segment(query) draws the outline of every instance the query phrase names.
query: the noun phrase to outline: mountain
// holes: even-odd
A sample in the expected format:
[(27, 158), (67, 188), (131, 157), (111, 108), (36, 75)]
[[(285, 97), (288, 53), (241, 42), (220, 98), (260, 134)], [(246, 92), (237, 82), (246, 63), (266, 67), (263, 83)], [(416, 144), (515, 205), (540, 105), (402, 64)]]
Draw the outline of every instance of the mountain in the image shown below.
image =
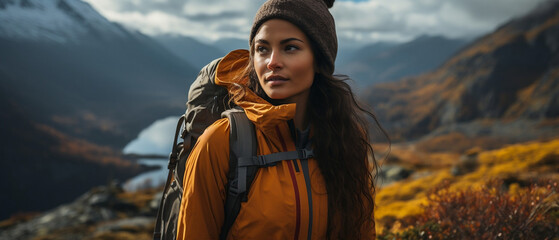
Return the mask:
[(369, 56), (376, 55), (384, 51), (387, 51), (392, 48), (400, 44), (393, 42), (376, 42), (378, 43), (369, 44), (363, 45), (365, 46), (356, 47), (351, 44), (347, 44), (341, 45), (340, 43), (338, 54), (336, 60), (337, 71), (341, 71), (347, 73), (351, 72), (345, 72), (351, 70), (350, 62), (357, 62), (358, 55), (365, 55)]
[(222, 50), (223, 52), (228, 53), (231, 51), (238, 49), (247, 49), (249, 48), (248, 35), (246, 39), (232, 38), (222, 38), (214, 42), (212, 45)]
[(198, 70), (171, 53), (154, 40), (137, 32), (131, 32), (114, 23), (110, 22), (98, 13), (88, 4), (79, 0), (2, 0), (0, 4), (0, 53), (0, 70), (11, 78), (0, 78), (0, 87), (7, 89), (9, 99), (21, 103), (22, 110), (29, 113), (33, 120), (52, 126), (68, 135), (79, 138), (85, 138), (95, 143), (121, 148), (134, 137), (143, 128), (157, 119), (184, 111), (187, 87), (196, 77)]
[(11, 39), (26, 40), (33, 40), (62, 43), (66, 43), (70, 42), (79, 43), (85, 35), (92, 34), (104, 38), (122, 38), (130, 34), (118, 25), (110, 22), (93, 9), (89, 4), (76, 0), (48, 0), (44, 1), (34, 0), (0, 0), (0, 19), (4, 23), (0, 27), (0, 36)]
[(222, 57), (227, 53), (218, 48), (211, 45), (202, 43), (197, 40), (193, 38), (189, 37), (174, 35), (161, 35), (153, 37), (156, 40), (170, 52), (174, 54), (189, 64), (197, 69), (200, 69), (213, 60), (217, 58)]
[(120, 150), (144, 128), (158, 119), (184, 112), (187, 88), (197, 75), (198, 70), (174, 55), (154, 40), (137, 32), (133, 32), (109, 21), (94, 10), (90, 5), (79, 0), (0, 0), (0, 135), (0, 187), (2, 191), (0, 219), (18, 212), (41, 211), (71, 200), (91, 188), (115, 180), (123, 181), (147, 169), (123, 158)]
[(131, 162), (122, 158), (120, 154), (109, 148), (100, 146), (90, 143), (85, 140), (72, 138), (51, 127), (31, 121), (21, 110), (19, 103), (7, 98), (6, 89), (0, 89), (0, 132), (0, 186), (3, 196), (0, 200), (0, 220), (6, 218), (15, 213), (44, 211), (69, 201), (95, 186), (104, 185), (113, 180), (122, 182), (148, 169)]
[(403, 77), (415, 75), (432, 70), (439, 66), (467, 43), (467, 41), (458, 39), (449, 39), (439, 36), (421, 36), (411, 41), (403, 44), (385, 43), (377, 43), (365, 46), (355, 51), (350, 58), (338, 60), (339, 66), (336, 71), (341, 73), (348, 74), (356, 82), (358, 86), (367, 86), (376, 83), (399, 80)]
[(409, 77), (397, 82), (378, 84), (369, 88), (363, 95), (363, 99), (375, 107), (376, 114), (395, 140), (413, 140), (429, 134), (433, 137), (457, 132), (466, 136), (489, 136), (508, 141), (519, 141), (556, 136), (559, 128), (559, 1), (549, 1), (523, 17), (515, 19), (501, 26), (494, 32), (478, 39), (456, 54), (436, 70), (419, 76)]

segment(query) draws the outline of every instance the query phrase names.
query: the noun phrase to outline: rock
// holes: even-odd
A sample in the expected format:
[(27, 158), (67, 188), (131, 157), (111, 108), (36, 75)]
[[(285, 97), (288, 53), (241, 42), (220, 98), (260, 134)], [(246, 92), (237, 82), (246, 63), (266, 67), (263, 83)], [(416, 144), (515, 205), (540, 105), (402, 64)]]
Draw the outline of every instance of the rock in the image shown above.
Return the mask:
[(46, 235), (57, 230), (65, 228), (74, 227), (82, 225), (90, 225), (105, 221), (112, 220), (117, 218), (117, 212), (109, 206), (113, 206), (118, 202), (114, 191), (106, 187), (98, 187), (84, 194), (72, 203), (62, 205), (35, 218), (28, 221), (3, 230), (0, 234), (0, 239), (30, 239), (36, 236)]
[(104, 224), (97, 229), (96, 233), (99, 234), (107, 232), (131, 231), (139, 229), (144, 229), (153, 228), (156, 220), (152, 217), (135, 217), (131, 218), (123, 219), (113, 222)]
[(477, 149), (468, 150), (466, 154), (461, 156), (459, 160), (451, 169), (451, 174), (455, 176), (457, 176), (465, 174), (472, 172), (477, 169), (478, 165), (479, 165), (478, 160), (478, 154), (481, 150)]
[(92, 196), (88, 199), (88, 204), (91, 206), (96, 206), (100, 207), (105, 206), (109, 206), (111, 202), (111, 194), (106, 192), (104, 193), (96, 194)]
[(398, 181), (405, 179), (410, 176), (413, 171), (411, 170), (398, 165), (383, 165), (381, 168), (379, 176), (380, 181), (381, 185), (385, 185)]

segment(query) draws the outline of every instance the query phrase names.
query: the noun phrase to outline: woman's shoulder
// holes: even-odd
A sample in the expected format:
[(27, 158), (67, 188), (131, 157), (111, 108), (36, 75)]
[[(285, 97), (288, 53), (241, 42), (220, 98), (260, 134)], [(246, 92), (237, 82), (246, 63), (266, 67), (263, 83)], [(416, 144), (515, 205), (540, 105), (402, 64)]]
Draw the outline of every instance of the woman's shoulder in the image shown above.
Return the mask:
[(217, 120), (212, 124), (206, 128), (198, 140), (200, 142), (206, 142), (215, 144), (219, 144), (228, 143), (229, 139), (229, 129), (230, 131), (229, 121), (227, 118), (223, 118)]
[(227, 175), (229, 159), (229, 121), (226, 119), (220, 119), (216, 121), (208, 127), (204, 131), (197, 141), (191, 152), (187, 161), (187, 166), (195, 166), (198, 171), (207, 172), (211, 172), (214, 176), (217, 172), (224, 176)]

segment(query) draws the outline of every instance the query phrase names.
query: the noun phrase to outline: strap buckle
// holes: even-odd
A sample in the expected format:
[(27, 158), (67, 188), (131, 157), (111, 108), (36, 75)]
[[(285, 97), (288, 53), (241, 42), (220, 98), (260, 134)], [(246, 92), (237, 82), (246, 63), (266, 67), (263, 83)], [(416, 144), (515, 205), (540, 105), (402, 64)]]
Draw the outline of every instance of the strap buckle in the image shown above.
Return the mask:
[(261, 155), (257, 156), (253, 156), (253, 163), (259, 167), (268, 167), (277, 165), (277, 162), (273, 162), (267, 161), (265, 155)]
[(303, 149), (299, 149), (297, 150), (299, 157), (300, 160), (307, 159), (314, 157), (314, 154), (312, 149), (308, 149), (307, 148)]

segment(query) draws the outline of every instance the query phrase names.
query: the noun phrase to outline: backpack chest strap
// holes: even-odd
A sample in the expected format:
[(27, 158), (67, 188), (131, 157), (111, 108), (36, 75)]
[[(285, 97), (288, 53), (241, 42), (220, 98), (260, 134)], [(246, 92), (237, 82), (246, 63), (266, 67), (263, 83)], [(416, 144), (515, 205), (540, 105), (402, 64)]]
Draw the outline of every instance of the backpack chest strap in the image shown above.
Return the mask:
[(237, 170), (238, 176), (238, 187), (237, 189), (238, 193), (242, 193), (246, 192), (247, 188), (247, 182), (246, 178), (247, 174), (247, 168), (250, 167), (259, 167), (257, 168), (273, 166), (282, 161), (287, 160), (296, 160), (294, 159), (306, 160), (313, 157), (314, 155), (312, 148), (310, 148), (311, 144), (308, 144), (308, 148), (300, 149), (294, 151), (273, 153), (271, 154), (248, 157), (238, 157), (238, 166)]
[(299, 149), (295, 151), (285, 152), (281, 152), (264, 155), (255, 156), (251, 157), (240, 157), (238, 160), (238, 166), (241, 167), (255, 166), (262, 167), (267, 167), (276, 165), (279, 162), (285, 160), (291, 160), (300, 159), (302, 160), (312, 158), (314, 155), (313, 150), (308, 148), (303, 149)]

